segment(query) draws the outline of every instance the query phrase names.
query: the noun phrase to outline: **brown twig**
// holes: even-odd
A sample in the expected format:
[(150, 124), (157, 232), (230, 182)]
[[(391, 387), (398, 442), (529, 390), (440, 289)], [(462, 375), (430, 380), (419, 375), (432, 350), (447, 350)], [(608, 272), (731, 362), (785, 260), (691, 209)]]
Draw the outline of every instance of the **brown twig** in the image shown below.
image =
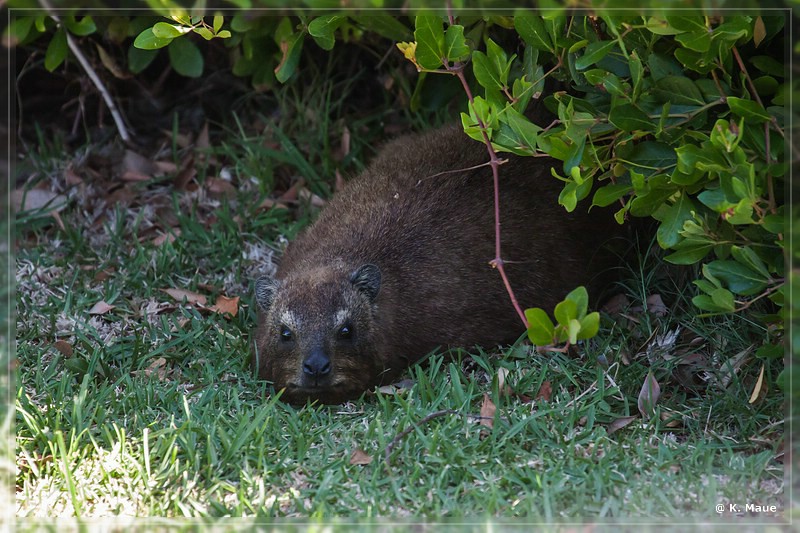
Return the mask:
[[(739, 67), (744, 76), (753, 95), (760, 106), (764, 107), (759, 95), (736, 47), (735, 46), (731, 49)], [(777, 123), (776, 119), (772, 116), (771, 120), (764, 124), (765, 144), (765, 152), (767, 165), (771, 164), (769, 126), (771, 124), (782, 134), (781, 130)], [(774, 194), (774, 187), (771, 173), (767, 171), (767, 182), (769, 209), (774, 215), (777, 211)]]
[(493, 419), (493, 417), (489, 417), (478, 415), (468, 414), (464, 414), (452, 409), (446, 409), (434, 412), (424, 417), (419, 421), (414, 423), (396, 435), (393, 439), (387, 446), (384, 453), (384, 458), (386, 466), (391, 466), (391, 454), (395, 447), (410, 433), (421, 426), (437, 418), (449, 415), (463, 416), (474, 420)]
[[(68, 46), (86, 73), (100, 93), (111, 114), (121, 138), (126, 144), (130, 144), (131, 138), (128, 132), (121, 114), (109, 92), (73, 38), (69, 31), (65, 29), (65, 33)], [(54, 11), (48, 0), (39, 0), (40, 4), (44, 7), (48, 14), (56, 23), (61, 24), (60, 17), (54, 13)]]
[[(500, 161), (486, 132), (486, 126), (481, 119), (477, 117), (479, 127), (490, 158), (489, 164), (492, 170), (494, 194), (495, 242), (495, 258), (488, 263), (493, 267), (497, 269), (511, 300), (513, 306), (526, 329), (530, 326), (511, 286), (505, 271), (501, 251), (501, 230), (499, 196), (499, 174), (498, 169)], [(470, 103), (474, 105), (474, 99), (463, 71), (465, 66), (459, 62), (449, 65), (447, 61), (443, 61), (446, 70), (456, 75), (460, 81)], [(455, 25), (455, 19), (451, 12), (451, 6), (447, 5), (449, 25)]]
[[(444, 171), (440, 172), (421, 178), (418, 183), (423, 181), (443, 175), (447, 174), (456, 173), (461, 173), (467, 171), (473, 170), (490, 165), (490, 162), (486, 162), (480, 164), (468, 167)], [(499, 163), (501, 165), (506, 163), (509, 161), (506, 159), (501, 159)]]
[(783, 287), (785, 283), (784, 278), (779, 280), (775, 280), (776, 285), (767, 289), (755, 298), (749, 301), (745, 302), (741, 302), (737, 301), (736, 303), (740, 303), (743, 304), (739, 307), (735, 308), (734, 312), (740, 312), (749, 308), (752, 304), (761, 299), (779, 290)]

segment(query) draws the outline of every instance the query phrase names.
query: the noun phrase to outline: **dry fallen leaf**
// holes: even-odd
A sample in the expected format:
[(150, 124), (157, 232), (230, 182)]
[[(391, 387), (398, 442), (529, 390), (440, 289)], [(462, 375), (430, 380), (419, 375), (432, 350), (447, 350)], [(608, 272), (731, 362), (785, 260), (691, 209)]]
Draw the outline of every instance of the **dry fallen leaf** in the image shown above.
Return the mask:
[(130, 172), (135, 174), (151, 176), (156, 175), (159, 170), (157, 165), (152, 160), (141, 155), (131, 150), (127, 149), (123, 158), (122, 165), (123, 174)]
[(88, 313), (92, 315), (101, 315), (106, 313), (115, 308), (115, 306), (109, 304), (101, 300), (95, 304), (89, 311)]
[(195, 141), (195, 147), (204, 150), (210, 148), (209, 129), (208, 121), (206, 121), (200, 131)]
[(183, 289), (179, 289), (169, 288), (160, 290), (170, 295), (174, 299), (179, 302), (181, 302), (185, 299), (189, 303), (205, 306), (207, 300), (205, 296)]
[(352, 452), (350, 459), (350, 465), (367, 465), (371, 463), (373, 459), (361, 449), (357, 449)]
[(766, 30), (765, 25), (761, 16), (758, 16), (755, 21), (754, 25), (753, 34), (753, 41), (756, 48), (757, 48), (766, 36)]
[(753, 404), (758, 398), (762, 390), (765, 366), (762, 364), (759, 376), (751, 395), (748, 403)]
[(619, 313), (628, 307), (630, 303), (627, 297), (624, 293), (620, 293), (608, 299), (602, 307), (602, 311), (603, 311), (611, 315), (614, 315)]
[(128, 182), (144, 182), (153, 179), (153, 176), (135, 171), (131, 170), (126, 170), (121, 176), (121, 180)]
[(101, 282), (106, 280), (110, 278), (114, 273), (117, 270), (112, 266), (101, 270), (96, 271), (92, 279), (97, 282)]
[(682, 418), (680, 414), (673, 411), (664, 410), (660, 412), (660, 417), (665, 426), (671, 428), (681, 427), (683, 424)]
[(288, 209), (287, 205), (274, 199), (270, 198), (265, 198), (258, 207), (258, 209), (269, 209), (274, 207), (276, 209)]
[(236, 316), (238, 312), (239, 301), (240, 299), (238, 296), (230, 298), (220, 295), (214, 304), (209, 309), (212, 311), (222, 314), (228, 313), (232, 316)]
[(57, 340), (52, 346), (57, 349), (61, 354), (67, 357), (71, 357), (74, 351), (72, 345), (66, 341), (62, 340)]
[(325, 206), (327, 202), (322, 198), (316, 194), (312, 193), (306, 188), (303, 188), (298, 191), (298, 195), (300, 199), (304, 201), (309, 202), (311, 206), (315, 207), (320, 208)]
[(13, 191), (11, 201), (11, 205), (14, 212), (33, 211), (37, 211), (45, 208), (50, 211), (59, 211), (64, 209), (67, 204), (67, 197), (48, 190), (38, 189), (33, 189), (25, 191), (24, 189), (18, 189)]
[(74, 170), (70, 164), (64, 172), (65, 181), (67, 185), (74, 186), (83, 184), (83, 180)]
[(166, 367), (166, 359), (162, 357), (159, 357), (152, 362), (147, 368), (143, 370), (144, 375), (149, 377), (155, 372), (159, 381), (164, 381), (166, 377), (168, 370)]
[(301, 178), (288, 189), (281, 195), (279, 196), (278, 201), (281, 202), (290, 202), (298, 200), (298, 192), (304, 185), (304, 179)]
[(648, 312), (657, 316), (664, 316), (668, 313), (668, 309), (664, 302), (659, 294), (654, 294), (647, 297), (646, 301), (647, 307)]
[(341, 139), (341, 149), (344, 156), (349, 155), (351, 149), (350, 145), (351, 141), (351, 134), (349, 128), (346, 126), (344, 126)]
[(410, 389), (415, 385), (415, 381), (409, 379), (405, 379), (390, 385), (387, 385), (379, 387), (378, 390), (380, 393), (388, 395), (397, 395), (402, 393)]
[(638, 409), (645, 420), (649, 419), (655, 412), (655, 407), (660, 397), (660, 385), (651, 372), (648, 372), (639, 394), (637, 402)]
[[(496, 406), (491, 400), (488, 394), (484, 393), (483, 401), (480, 412), (480, 424), (489, 430), (493, 430), (493, 422), (496, 410)], [(483, 431), (481, 435), (484, 435)]]
[(180, 234), (180, 229), (176, 228), (167, 233), (162, 233), (155, 237), (152, 242), (154, 246), (162, 246), (166, 242), (173, 243)]
[(189, 184), (195, 176), (197, 172), (194, 162), (194, 157), (192, 153), (190, 153), (181, 161), (180, 169), (174, 179), (174, 187), (180, 190), (186, 189)]
[(628, 416), (619, 418), (610, 423), (607, 429), (607, 434), (610, 435), (628, 425), (638, 417), (635, 416)]
[(337, 168), (335, 171), (335, 181), (334, 190), (337, 192), (341, 191), (345, 186), (346, 183), (339, 170)]
[(158, 174), (169, 174), (177, 172), (178, 168), (174, 162), (170, 161), (155, 161), (154, 163), (158, 170)]
[(550, 381), (544, 381), (541, 386), (534, 400), (541, 401), (545, 401), (549, 402), (552, 394), (552, 386)]
[[(504, 393), (506, 378), (509, 374), (509, 370), (505, 368), (500, 367), (497, 372), (497, 376), (498, 390)], [(505, 391), (507, 394), (511, 392), (510, 390)]]
[(113, 76), (119, 79), (128, 79), (132, 77), (132, 74), (126, 71), (119, 66), (111, 55), (101, 46), (97, 43), (95, 43), (101, 62)]
[(219, 197), (234, 196), (238, 190), (231, 183), (221, 178), (210, 177), (205, 179), (205, 185), (208, 191), (213, 195)]

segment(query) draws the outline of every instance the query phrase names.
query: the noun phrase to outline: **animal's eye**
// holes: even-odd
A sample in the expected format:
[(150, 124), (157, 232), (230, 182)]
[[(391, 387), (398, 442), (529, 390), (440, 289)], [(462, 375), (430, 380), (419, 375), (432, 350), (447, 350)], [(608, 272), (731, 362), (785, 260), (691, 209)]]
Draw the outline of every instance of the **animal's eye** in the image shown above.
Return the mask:
[(339, 328), (338, 335), (340, 339), (348, 339), (352, 338), (352, 328), (353, 327), (348, 324), (344, 324), (340, 329)]
[(280, 329), (280, 336), (282, 341), (288, 341), (292, 340), (293, 336), (292, 331), (286, 326), (281, 326)]

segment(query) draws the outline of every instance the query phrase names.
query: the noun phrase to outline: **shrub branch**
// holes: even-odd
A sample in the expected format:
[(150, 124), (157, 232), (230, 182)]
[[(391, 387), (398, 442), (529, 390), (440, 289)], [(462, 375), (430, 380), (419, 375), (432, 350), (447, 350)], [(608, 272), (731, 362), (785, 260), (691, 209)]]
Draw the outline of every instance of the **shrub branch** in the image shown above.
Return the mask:
[[(121, 114), (114, 101), (110, 93), (87, 59), (69, 31), (65, 29), (65, 33), (68, 46), (77, 59), (79, 63), (100, 93), (111, 114), (121, 138), (126, 144), (130, 144), (131, 138), (128, 132)], [(62, 24), (59, 16), (53, 12), (53, 9), (48, 0), (39, 0), (40, 4), (44, 7), (48, 14), (54, 21), (60, 25)]]

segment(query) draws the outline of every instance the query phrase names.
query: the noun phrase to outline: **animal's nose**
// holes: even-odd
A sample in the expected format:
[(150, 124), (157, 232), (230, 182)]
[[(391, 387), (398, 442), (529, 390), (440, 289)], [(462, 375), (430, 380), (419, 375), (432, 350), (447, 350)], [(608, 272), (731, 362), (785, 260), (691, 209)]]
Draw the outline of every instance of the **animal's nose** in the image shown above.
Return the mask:
[(332, 368), (329, 357), (326, 354), (322, 349), (315, 349), (310, 354), (303, 362), (303, 372), (307, 375), (313, 377), (321, 377), (325, 376), (331, 372)]

